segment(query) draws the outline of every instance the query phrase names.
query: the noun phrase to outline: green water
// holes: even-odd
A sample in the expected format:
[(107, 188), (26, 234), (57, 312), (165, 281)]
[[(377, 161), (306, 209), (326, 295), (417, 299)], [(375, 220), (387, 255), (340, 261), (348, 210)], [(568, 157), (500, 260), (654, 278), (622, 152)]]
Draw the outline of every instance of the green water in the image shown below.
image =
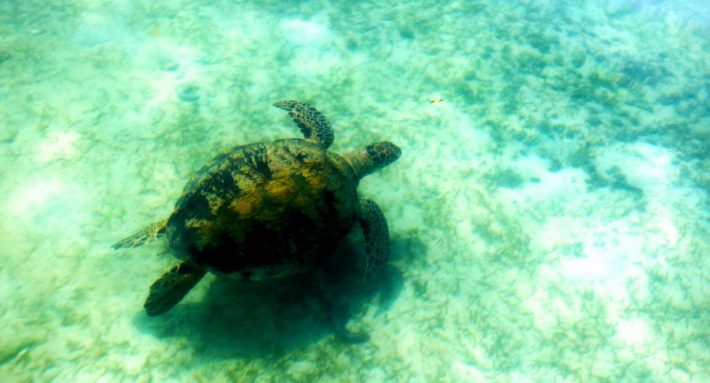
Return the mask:
[[(710, 33), (710, 12), (704, 4), (654, 1), (408, 1), (399, 3), (326, 1), (7, 1), (0, 3), (0, 369), (2, 382), (164, 382), (168, 381), (349, 382), (710, 382)], [(301, 135), (286, 114), (270, 105), (281, 98), (312, 102), (335, 127), (334, 151), (343, 152), (386, 138), (400, 145), (404, 154), (395, 164), (361, 181), (360, 194), (378, 201), (389, 221), (392, 253), (388, 293), (357, 297), (347, 326), (369, 332), (369, 342), (353, 346), (336, 340), (317, 301), (308, 297), (283, 300), (274, 287), (246, 287), (208, 275), (178, 306), (163, 316), (148, 318), (141, 308), (151, 282), (176, 262), (159, 242), (134, 250), (111, 250), (112, 243), (169, 214), (187, 179), (216, 153), (233, 145)], [(345, 253), (361, 254), (362, 239), (356, 236)]]

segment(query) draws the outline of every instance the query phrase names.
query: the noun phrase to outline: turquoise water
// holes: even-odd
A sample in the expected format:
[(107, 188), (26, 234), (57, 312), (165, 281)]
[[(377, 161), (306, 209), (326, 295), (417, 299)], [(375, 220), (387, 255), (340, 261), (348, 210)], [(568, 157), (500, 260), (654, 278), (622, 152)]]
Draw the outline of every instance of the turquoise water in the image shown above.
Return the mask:
[[(322, 381), (327, 382), (710, 382), (710, 100), (710, 10), (701, 1), (407, 1), (391, 7), (384, 2), (274, 1), (84, 1), (5, 1), (0, 4), (0, 250), (0, 382)], [(141, 308), (151, 282), (176, 262), (158, 242), (136, 250), (111, 250), (112, 243), (169, 214), (187, 179), (217, 152), (237, 144), (300, 136), (284, 112), (269, 105), (285, 97), (311, 102), (328, 117), (336, 130), (333, 150), (342, 152), (387, 138), (404, 149), (398, 162), (362, 181), (360, 195), (377, 200), (388, 218), (392, 240), (391, 276), (399, 276), (389, 294), (361, 297), (351, 312), (349, 327), (369, 331), (370, 342), (350, 346), (335, 339), (315, 301), (293, 297), (285, 303), (268, 287), (249, 288), (208, 276), (175, 308), (161, 317), (148, 318)], [(348, 252), (357, 253), (362, 241), (355, 237)]]

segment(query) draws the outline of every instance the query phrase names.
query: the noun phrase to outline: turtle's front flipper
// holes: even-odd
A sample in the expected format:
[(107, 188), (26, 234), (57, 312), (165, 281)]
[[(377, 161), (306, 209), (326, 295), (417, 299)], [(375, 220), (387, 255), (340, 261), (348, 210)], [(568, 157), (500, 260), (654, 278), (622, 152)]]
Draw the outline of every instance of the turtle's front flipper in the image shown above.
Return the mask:
[(273, 105), (284, 110), (288, 111), (289, 115), (299, 128), (304, 135), (306, 139), (326, 149), (331, 145), (334, 139), (334, 134), (331, 126), (325, 117), (320, 112), (310, 105), (302, 102), (291, 100), (284, 100), (273, 103)]
[(184, 262), (170, 269), (151, 285), (149, 295), (144, 305), (145, 310), (149, 316), (155, 316), (163, 314), (180, 302), (183, 298), (197, 283), (205, 274), (207, 270), (196, 267), (186, 262)]
[(151, 224), (145, 227), (138, 232), (113, 244), (111, 248), (115, 249), (141, 246), (154, 240), (164, 233), (168, 219), (165, 219)]
[(366, 199), (362, 199), (359, 204), (358, 219), (363, 231), (365, 242), (366, 257), (365, 270), (365, 285), (371, 288), (387, 264), (390, 254), (390, 243), (388, 226), (384, 215), (379, 207), (375, 202)]

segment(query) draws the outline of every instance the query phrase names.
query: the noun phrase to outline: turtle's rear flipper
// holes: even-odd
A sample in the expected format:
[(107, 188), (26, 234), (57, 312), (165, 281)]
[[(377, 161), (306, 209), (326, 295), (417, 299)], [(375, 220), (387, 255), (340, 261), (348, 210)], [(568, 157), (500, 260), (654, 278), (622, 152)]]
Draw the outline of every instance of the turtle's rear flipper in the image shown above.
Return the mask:
[(164, 234), (167, 222), (167, 219), (165, 219), (151, 224), (145, 227), (138, 232), (113, 244), (112, 247), (114, 249), (136, 247), (143, 245), (152, 241), (159, 237), (160, 235)]
[(198, 268), (186, 262), (185, 262), (170, 269), (151, 285), (149, 295), (144, 305), (145, 310), (149, 316), (155, 316), (163, 314), (169, 310), (182, 300), (185, 295), (193, 288), (206, 273), (206, 269)]
[(336, 327), (334, 328), (335, 334), (337, 339), (344, 343), (349, 344), (357, 344), (367, 342), (369, 339), (369, 335), (365, 332), (351, 332), (344, 326)]
[(374, 202), (366, 199), (362, 199), (359, 206), (358, 219), (363, 231), (365, 241), (366, 259), (364, 272), (365, 274), (365, 284), (368, 288), (372, 288), (386, 266), (390, 255), (390, 241), (388, 227), (385, 217), (378, 205)]
[(321, 297), (323, 299), (323, 303), (328, 315), (329, 323), (337, 339), (344, 343), (351, 344), (355, 344), (367, 342), (369, 339), (369, 335), (364, 331), (354, 332), (350, 331), (346, 326), (350, 318), (349, 309), (345, 303), (333, 301), (327, 298)]

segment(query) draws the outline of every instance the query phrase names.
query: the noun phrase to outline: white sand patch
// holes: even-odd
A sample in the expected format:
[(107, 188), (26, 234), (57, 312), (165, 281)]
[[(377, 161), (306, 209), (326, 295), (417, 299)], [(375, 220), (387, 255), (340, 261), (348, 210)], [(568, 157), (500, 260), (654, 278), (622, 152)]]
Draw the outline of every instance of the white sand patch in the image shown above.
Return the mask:
[(629, 258), (629, 254), (639, 253), (639, 244), (631, 244), (605, 247), (585, 246), (581, 257), (576, 256), (566, 257), (561, 260), (560, 268), (564, 275), (575, 281), (592, 282), (604, 282), (608, 283), (623, 277), (628, 266)]
[(287, 19), (279, 22), (279, 27), (286, 40), (292, 44), (294, 54), (290, 61), (290, 66), (293, 73), (309, 76), (320, 75), (326, 75), (344, 63), (341, 53), (336, 51), (332, 45), (334, 38), (333, 34), (329, 29), (326, 23), (312, 20), (296, 19)]
[(77, 235), (80, 228), (87, 218), (86, 206), (90, 202), (83, 188), (76, 184), (57, 177), (48, 177), (44, 179), (36, 179), (18, 187), (12, 193), (8, 200), (5, 211), (16, 224), (21, 223), (28, 230), (38, 230), (47, 234), (63, 233), (66, 240), (68, 236)]
[(482, 382), (489, 382), (484, 373), (476, 367), (470, 364), (464, 363), (460, 361), (453, 361), (452, 366), (453, 370), (458, 379), (462, 382), (469, 382), (473, 383)]
[(77, 148), (77, 144), (81, 136), (77, 131), (51, 131), (46, 139), (39, 142), (36, 158), (40, 163), (45, 163), (50, 162), (56, 159), (72, 159), (76, 157), (78, 153)]
[(201, 55), (199, 49), (193, 46), (178, 44), (166, 38), (156, 38), (145, 42), (140, 45), (134, 58), (134, 64), (137, 69), (132, 73), (133, 77), (142, 83), (147, 84), (150, 92), (145, 103), (147, 110), (164, 107), (177, 102), (181, 86), (201, 84), (205, 82), (207, 69), (199, 62)]
[(586, 193), (586, 173), (580, 169), (572, 168), (567, 168), (556, 171), (549, 171), (549, 162), (534, 155), (529, 155), (515, 160), (510, 165), (512, 170), (528, 182), (517, 188), (500, 188), (498, 194), (499, 199), (507, 209), (514, 211), (518, 209), (524, 210), (529, 209), (538, 210), (545, 209), (547, 214), (554, 214), (562, 211), (572, 206), (577, 206), (583, 202), (580, 197)]
[(149, 110), (176, 101), (177, 89), (180, 82), (176, 73), (169, 72), (167, 73), (160, 73), (150, 72), (148, 73), (143, 72), (139, 73), (136, 73), (136, 76), (143, 79), (149, 86), (152, 92), (150, 99), (147, 99), (146, 106)]
[(545, 222), (541, 229), (534, 234), (534, 249), (553, 255), (550, 259), (557, 258), (556, 265), (558, 272), (570, 282), (608, 292), (610, 296), (622, 297), (619, 293), (624, 291), (626, 279), (638, 275), (633, 263), (642, 261), (647, 255), (644, 251), (644, 240), (638, 229), (634, 229), (627, 220), (605, 221), (565, 216), (560, 218), (553, 218)]
[(72, 42), (82, 47), (93, 48), (103, 44), (110, 44), (125, 43), (134, 39), (131, 29), (126, 27), (121, 19), (116, 13), (110, 14), (86, 10), (81, 16), (77, 27), (70, 38)]
[(322, 52), (318, 50), (314, 50), (310, 51), (299, 51), (290, 62), (291, 67), (294, 72), (301, 75), (311, 76), (320, 75), (326, 75), (336, 68), (342, 61), (341, 57), (337, 54), (330, 52)]
[(332, 34), (325, 24), (310, 20), (298, 19), (287, 19), (280, 22), (279, 25), (288, 40), (297, 44), (309, 46), (320, 46), (329, 43), (332, 38)]
[(673, 155), (668, 149), (642, 142), (617, 144), (604, 147), (597, 151), (594, 162), (598, 171), (604, 175), (608, 175), (612, 169), (617, 169), (625, 178), (628, 183), (642, 190), (650, 197), (663, 197), (670, 186), (677, 180), (678, 171), (673, 162)]
[(648, 208), (651, 219), (647, 224), (649, 229), (649, 234), (647, 237), (647, 244), (654, 248), (659, 248), (663, 246), (674, 247), (678, 245), (680, 235), (676, 221), (675, 214), (671, 208), (659, 201)]
[(629, 319), (625, 319), (619, 320), (616, 324), (616, 332), (615, 337), (620, 341), (635, 347), (640, 347), (650, 342), (652, 337), (651, 330), (647, 321), (639, 318), (633, 318)]

